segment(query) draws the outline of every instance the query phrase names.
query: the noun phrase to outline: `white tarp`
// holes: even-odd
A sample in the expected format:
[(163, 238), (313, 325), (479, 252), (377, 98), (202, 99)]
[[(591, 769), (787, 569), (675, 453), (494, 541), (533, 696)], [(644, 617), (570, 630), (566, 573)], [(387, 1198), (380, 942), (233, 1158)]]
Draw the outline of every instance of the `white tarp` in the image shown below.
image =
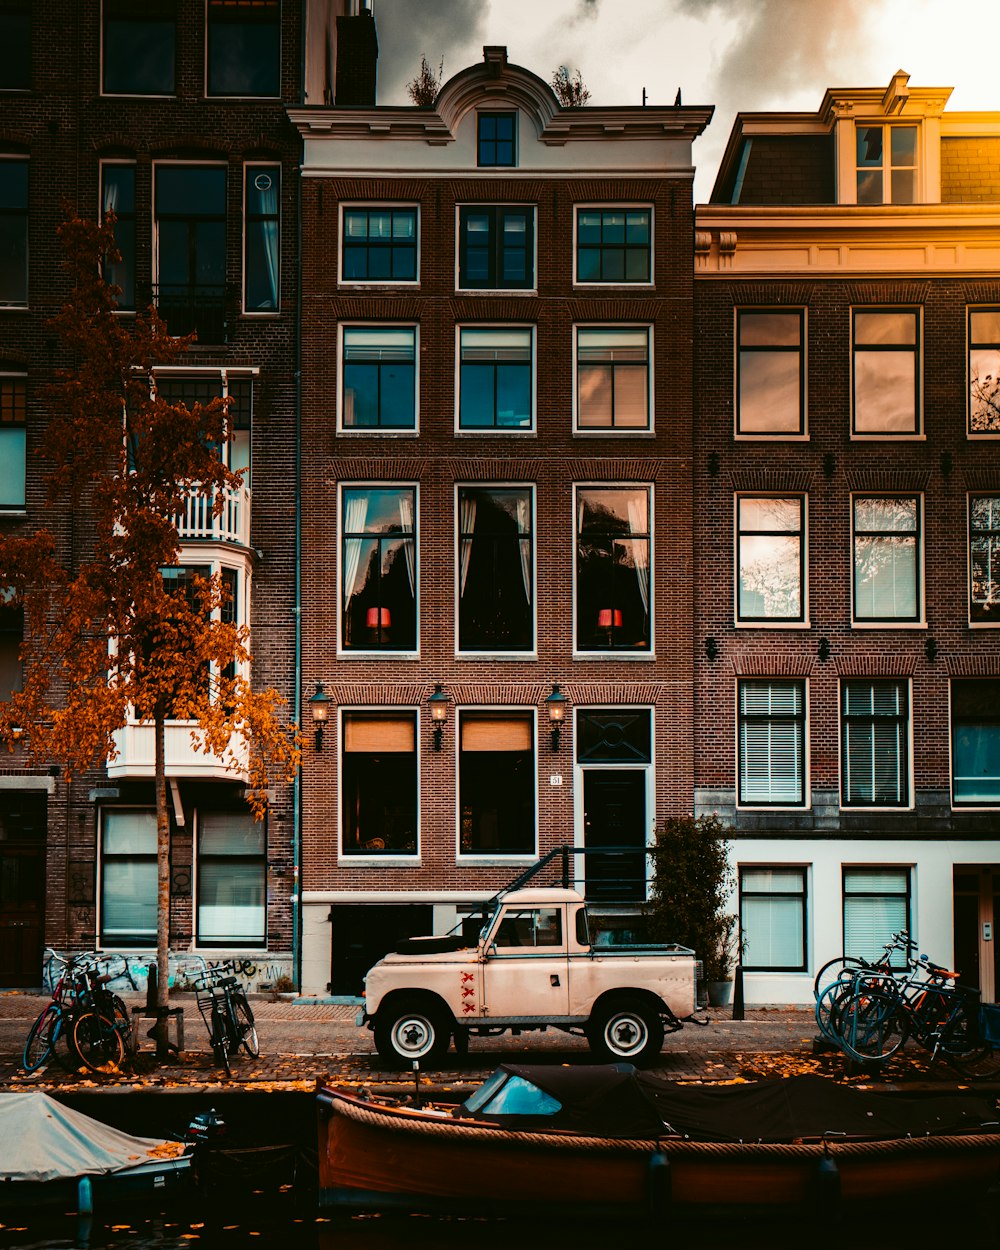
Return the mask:
[(26, 1181), (37, 1182), (116, 1172), (156, 1158), (150, 1152), (162, 1143), (154, 1139), (133, 1137), (65, 1106), (40, 1091), (0, 1093), (0, 1181)]

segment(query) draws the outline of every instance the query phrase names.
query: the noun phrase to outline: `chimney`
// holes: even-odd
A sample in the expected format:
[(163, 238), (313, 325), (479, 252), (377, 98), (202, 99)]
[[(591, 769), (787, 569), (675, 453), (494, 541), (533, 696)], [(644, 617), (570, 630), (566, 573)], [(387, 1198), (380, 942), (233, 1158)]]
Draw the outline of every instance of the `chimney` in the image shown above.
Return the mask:
[(375, 105), (378, 49), (374, 17), (371, 4), (363, 1), (357, 5), (354, 16), (337, 16), (335, 103), (337, 107), (366, 107)]

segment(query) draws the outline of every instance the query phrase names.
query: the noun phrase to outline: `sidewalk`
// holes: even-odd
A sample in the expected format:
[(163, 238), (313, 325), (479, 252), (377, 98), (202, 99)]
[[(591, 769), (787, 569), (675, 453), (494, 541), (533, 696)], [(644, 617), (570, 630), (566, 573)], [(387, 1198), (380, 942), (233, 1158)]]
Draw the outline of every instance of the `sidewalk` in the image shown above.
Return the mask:
[[(359, 1004), (252, 998), (262, 1056), (256, 1060), (244, 1055), (233, 1060), (233, 1078), (226, 1078), (211, 1054), (206, 1029), (191, 994), (173, 995), (173, 1005), (184, 1007), (184, 1049), (182, 1055), (158, 1065), (146, 1034), (152, 1022), (140, 1022), (140, 1052), (124, 1072), (109, 1075), (72, 1071), (56, 1059), (31, 1076), (21, 1070), (21, 1050), (31, 1023), (48, 1000), (37, 995), (0, 991), (0, 1091), (30, 1088), (120, 1089), (141, 1087), (191, 1092), (220, 1087), (258, 1090), (311, 1090), (317, 1082), (388, 1085), (412, 1082), (412, 1074), (393, 1071), (376, 1055), (371, 1031), (354, 1026)], [(969, 1088), (944, 1062), (929, 1067), (926, 1053), (909, 1046), (877, 1073), (851, 1072), (840, 1052), (814, 1048), (818, 1032), (811, 1010), (803, 1007), (747, 1008), (745, 1021), (732, 1021), (730, 1009), (705, 1011), (706, 1027), (690, 1024), (666, 1039), (657, 1068), (670, 1078), (688, 1081), (717, 1082), (759, 1079), (768, 1076), (814, 1073), (884, 1089)], [(584, 1039), (553, 1031), (472, 1039), (466, 1057), (449, 1052), (443, 1068), (423, 1071), (423, 1079), (446, 1085), (479, 1084), (500, 1062), (589, 1062), (590, 1053)], [(975, 1089), (1000, 1093), (1000, 1082), (978, 1082)], [(126, 995), (128, 1005), (143, 1005), (142, 996)]]

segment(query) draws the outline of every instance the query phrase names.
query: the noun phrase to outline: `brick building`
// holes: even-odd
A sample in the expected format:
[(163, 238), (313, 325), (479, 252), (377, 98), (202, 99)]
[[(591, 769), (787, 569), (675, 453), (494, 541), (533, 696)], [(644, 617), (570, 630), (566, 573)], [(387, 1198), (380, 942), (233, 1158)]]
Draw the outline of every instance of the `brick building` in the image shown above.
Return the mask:
[(996, 926), (1000, 879), (1000, 636), (997, 632), (1000, 472), (995, 380), (1000, 359), (1000, 243), (997, 232), (1000, 114), (946, 112), (949, 90), (911, 87), (901, 71), (885, 89), (828, 90), (817, 113), (739, 114), (710, 201), (696, 209), (695, 588), (695, 807), (733, 822), (748, 1001), (809, 1001), (814, 970), (836, 954), (874, 954), (889, 931), (908, 927), (931, 957), (957, 968), (990, 999), (997, 996)]
[[(46, 506), (35, 453), (46, 430), (43, 384), (63, 362), (46, 322), (67, 294), (55, 231), (67, 210), (94, 218), (113, 208), (124, 259), (112, 277), (122, 285), (121, 316), (153, 300), (176, 333), (197, 329), (199, 340), (182, 365), (157, 378), (161, 391), (190, 400), (228, 393), (236, 434), (226, 453), (251, 474), (217, 519), (190, 514), (183, 519), (181, 567), (219, 572), (229, 584), (238, 618), (253, 625), (256, 682), (276, 687), (295, 711), (297, 176), (300, 143), (284, 107), (302, 101), (302, 4), (289, 0), (236, 4), (210, 0), (159, 0), (155, 3), (4, 0), (0, 8), (0, 198), (3, 240), (0, 278), (0, 528), (23, 534), (42, 522), (54, 527), (62, 558), (71, 563), (88, 547), (86, 517)], [(132, 723), (121, 734), (118, 759), (69, 785), (45, 769), (27, 767), (19, 744), (0, 761), (0, 874), (4, 891), (0, 938), (0, 985), (38, 983), (42, 944), (127, 951), (141, 964), (155, 940), (155, 827), (152, 784), (152, 730)], [(295, 796), (291, 787), (277, 788), (266, 825), (251, 823), (239, 781), (218, 758), (192, 750), (185, 724), (167, 723), (167, 770), (173, 804), (171, 951), (217, 954), (250, 950), (269, 974), (291, 971), (294, 950)], [(21, 620), (8, 608), (0, 618), (0, 696), (18, 683)], [(310, 14), (313, 36), (330, 43), (337, 4), (323, 3)]]
[(644, 855), (657, 814), (690, 810), (691, 703), (692, 142), (711, 118), (707, 107), (561, 108), (548, 85), (489, 46), (481, 63), (457, 73), (426, 107), (314, 107), (290, 111), (303, 139), (302, 220), (303, 702), (326, 717), (308, 736), (303, 771), (303, 989), (357, 992), (366, 967), (400, 935), (444, 931), (556, 846), (621, 847), (641, 854), (590, 864), (588, 890), (611, 928), (628, 928), (646, 891)]

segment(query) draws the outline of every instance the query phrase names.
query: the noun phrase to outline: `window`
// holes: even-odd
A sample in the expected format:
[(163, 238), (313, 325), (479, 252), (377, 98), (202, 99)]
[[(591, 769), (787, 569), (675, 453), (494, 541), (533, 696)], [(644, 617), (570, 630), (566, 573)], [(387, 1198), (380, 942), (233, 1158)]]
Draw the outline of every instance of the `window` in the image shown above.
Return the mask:
[(562, 913), (560, 909), (539, 907), (506, 912), (493, 938), (497, 948), (562, 946)]
[(0, 375), (0, 512), (6, 509), (22, 510), (25, 505), (26, 449), (26, 378), (22, 375)]
[(842, 682), (841, 731), (842, 806), (905, 807), (909, 805), (909, 712), (908, 687), (906, 681), (888, 680), (877, 681), (854, 679)]
[(197, 942), (203, 946), (264, 946), (266, 938), (266, 899), (267, 869), (265, 824), (255, 821), (249, 811), (198, 813), (197, 901)]
[(136, 251), (135, 200), (135, 163), (103, 162), (101, 166), (102, 187), (101, 192), (102, 215), (106, 216), (112, 212), (115, 216), (114, 235), (122, 259), (116, 262), (106, 262), (103, 276), (109, 284), (121, 288), (116, 303), (120, 310), (135, 310), (135, 259)]
[(226, 167), (207, 165), (158, 165), (155, 170), (156, 304), (171, 333), (178, 336), (197, 330), (201, 342), (220, 343), (225, 340), (224, 313), (226, 270)]
[(417, 278), (418, 246), (417, 241), (417, 208), (345, 208), (343, 214), (342, 249), (342, 282), (414, 282)]
[(13, 693), (22, 690), (22, 672), (21, 649), (24, 639), (24, 613), (22, 608), (13, 606), (8, 600), (8, 594), (0, 590), (0, 700), (8, 700)]
[(341, 422), (343, 429), (387, 429), (414, 430), (416, 426), (416, 326), (344, 326), (342, 342), (343, 362), (343, 396)]
[(459, 287), (463, 289), (531, 289), (534, 285), (534, 208), (511, 206), (464, 206), (459, 208)]
[(533, 330), (529, 327), (517, 328), (460, 328), (459, 427), (463, 430), (500, 429), (531, 429), (533, 425)]
[(143, 809), (103, 809), (101, 814), (100, 939), (102, 946), (136, 946), (149, 947), (155, 945), (157, 928), (157, 828), (155, 811)]
[(580, 283), (651, 283), (651, 208), (626, 209), (578, 208), (576, 214), (576, 281)]
[(346, 650), (375, 650), (412, 651), (416, 649), (416, 572), (415, 489), (411, 487), (344, 487), (342, 494), (342, 647)]
[(279, 165), (249, 165), (245, 167), (244, 244), (244, 309), (248, 312), (276, 312), (280, 306), (280, 198), (281, 170)]
[(28, 164), (27, 160), (0, 158), (0, 306), (27, 306), (28, 251)]
[(952, 680), (951, 687), (952, 779), (954, 805), (996, 806), (1000, 801), (1000, 679), (978, 678), (974, 680)]
[(176, 0), (149, 0), (140, 6), (133, 0), (103, 0), (103, 67), (102, 88), (103, 94), (138, 95), (172, 95), (175, 90), (176, 25)]
[(533, 646), (532, 488), (465, 487), (458, 490), (458, 643), (460, 651), (531, 651)]
[(535, 855), (535, 810), (534, 724), (532, 712), (460, 711), (459, 716), (459, 778), (460, 848), (463, 855)]
[(479, 166), (512, 167), (517, 164), (517, 112), (480, 112), (477, 116), (477, 162)]
[(576, 331), (577, 357), (577, 429), (597, 429), (650, 430), (650, 328), (579, 327)]
[(921, 612), (920, 575), (920, 499), (916, 496), (855, 496), (853, 500), (854, 586), (854, 618), (856, 622), (918, 621)]
[(858, 435), (912, 435), (920, 433), (919, 316), (916, 309), (886, 309), (882, 310), (853, 310), (853, 434)]
[[(908, 868), (874, 868), (863, 867), (843, 869), (844, 941), (844, 955), (874, 962), (881, 957), (885, 945), (893, 933), (901, 931), (911, 932), (910, 872)], [(902, 955), (894, 956), (894, 966), (904, 966)]]
[(207, 27), (207, 94), (211, 96), (277, 97), (280, 93), (280, 62), (281, 40), (279, 0), (208, 0)]
[(751, 806), (802, 806), (805, 801), (805, 685), (800, 681), (752, 679), (739, 681), (739, 721), (738, 732), (739, 772), (738, 803)]
[(974, 623), (1000, 624), (1000, 521), (1000, 495), (972, 495), (969, 502), (970, 621)]
[(805, 550), (805, 496), (779, 497), (743, 495), (737, 497), (737, 566), (738, 572), (737, 619), (742, 622), (799, 622), (804, 620)]
[(916, 201), (917, 147), (917, 126), (890, 126), (859, 124), (856, 129), (857, 157), (857, 204), (912, 204)]
[(31, 22), (29, 0), (5, 0), (0, 7), (0, 91), (30, 90), (31, 85)]
[(416, 855), (418, 848), (418, 791), (416, 737), (416, 713), (408, 711), (344, 711), (342, 723), (342, 849), (345, 856)]
[(737, 310), (737, 435), (770, 435), (795, 436), (805, 434), (805, 384), (804, 315), (802, 311), (777, 311)]
[(1000, 432), (1000, 308), (969, 309), (968, 333), (969, 345), (969, 433), (975, 434)]
[(621, 651), (649, 652), (651, 645), (650, 608), (652, 598), (650, 557), (651, 551), (651, 492), (647, 486), (578, 487), (576, 499), (576, 648), (581, 651)]
[(807, 966), (805, 937), (806, 901), (806, 874), (803, 868), (744, 867), (740, 871), (740, 933), (744, 951), (742, 963), (745, 970), (804, 971)]
[(217, 373), (213, 375), (168, 374), (156, 376), (156, 389), (160, 397), (171, 403), (182, 403), (190, 409), (196, 403), (205, 405), (218, 398), (229, 398), (227, 417), (232, 437), (218, 447), (219, 455), (232, 472), (242, 472), (245, 485), (249, 488), (250, 484), (253, 399), (253, 378)]

